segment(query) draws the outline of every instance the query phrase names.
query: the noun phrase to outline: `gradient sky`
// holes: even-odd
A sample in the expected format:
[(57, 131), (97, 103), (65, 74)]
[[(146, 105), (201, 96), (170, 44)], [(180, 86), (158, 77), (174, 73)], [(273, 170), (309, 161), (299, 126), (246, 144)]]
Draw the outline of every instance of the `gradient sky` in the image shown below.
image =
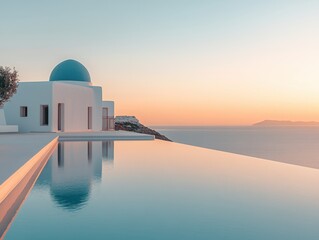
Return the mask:
[(62, 60), (71, 58), (81, 61), (88, 69), (94, 84), (104, 86), (104, 99), (116, 101), (116, 115), (135, 115), (146, 125), (240, 125), (249, 124), (266, 119), (315, 121), (319, 120), (319, 0), (269, 0), (265, 1), (211, 0), (133, 0), (93, 1), (69, 0), (39, 1), (1, 1), (0, 65), (14, 67), (19, 71), (21, 81), (40, 81), (47, 80), (53, 67)]

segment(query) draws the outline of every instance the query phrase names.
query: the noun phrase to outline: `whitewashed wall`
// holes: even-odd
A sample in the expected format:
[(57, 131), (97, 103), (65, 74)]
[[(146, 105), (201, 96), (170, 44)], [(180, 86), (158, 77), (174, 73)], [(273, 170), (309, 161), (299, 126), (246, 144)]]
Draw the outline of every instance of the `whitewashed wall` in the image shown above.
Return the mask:
[[(12, 98), (4, 107), (6, 116), (7, 124), (12, 125), (18, 125), (21, 132), (56, 132), (58, 128), (58, 103), (64, 103), (64, 131), (90, 131), (88, 128), (88, 107), (92, 107), (92, 130), (99, 131), (102, 129), (102, 91), (101, 87), (89, 86), (91, 85), (84, 86), (77, 84), (58, 82), (51, 82), (30, 82), (20, 83), (17, 93)], [(40, 105), (49, 105), (49, 124), (46, 126), (41, 126), (40, 121)], [(28, 117), (20, 117), (20, 106), (28, 106)]]
[(92, 107), (92, 130), (98, 131), (102, 129), (102, 115), (101, 111), (102, 107), (102, 91), (101, 87), (83, 86), (77, 85), (58, 82), (53, 82), (53, 97), (52, 118), (53, 120), (52, 131), (58, 131), (57, 119), (58, 121), (58, 103), (64, 103), (64, 131), (91, 131), (88, 128), (88, 107)]
[[(51, 116), (52, 102), (52, 82), (30, 82), (26, 83), (20, 83), (16, 94), (6, 103), (4, 107), (6, 119), (8, 125), (19, 125), (19, 132), (27, 132), (31, 131), (42, 132), (47, 132), (51, 131), (52, 127), (52, 121), (50, 121)], [(49, 124), (46, 126), (40, 126), (40, 105), (49, 105)], [(28, 106), (28, 117), (20, 117), (20, 106)]]
[(114, 101), (103, 101), (102, 103), (102, 107), (104, 107), (108, 108), (108, 117), (113, 117), (114, 115)]

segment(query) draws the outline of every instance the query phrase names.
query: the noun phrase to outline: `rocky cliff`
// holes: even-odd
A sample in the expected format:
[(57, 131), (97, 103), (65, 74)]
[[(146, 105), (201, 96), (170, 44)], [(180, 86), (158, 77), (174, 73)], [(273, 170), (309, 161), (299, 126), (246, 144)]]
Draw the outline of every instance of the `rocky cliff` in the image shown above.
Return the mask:
[(171, 141), (170, 139), (154, 130), (147, 127), (140, 123), (138, 119), (136, 117), (132, 116), (117, 116), (115, 119), (115, 130), (120, 130), (129, 131), (146, 134), (154, 135), (156, 139), (164, 140), (167, 141)]

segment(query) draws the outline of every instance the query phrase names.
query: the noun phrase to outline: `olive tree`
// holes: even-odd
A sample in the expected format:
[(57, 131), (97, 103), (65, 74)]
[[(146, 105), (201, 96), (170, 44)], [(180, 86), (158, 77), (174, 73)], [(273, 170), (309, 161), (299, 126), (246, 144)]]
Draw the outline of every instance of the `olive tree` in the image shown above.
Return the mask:
[(4, 67), (0, 66), (0, 108), (2, 108), (5, 102), (6, 102), (16, 93), (18, 85), (19, 80), (18, 77), (18, 73), (14, 68), (12, 69), (8, 67)]

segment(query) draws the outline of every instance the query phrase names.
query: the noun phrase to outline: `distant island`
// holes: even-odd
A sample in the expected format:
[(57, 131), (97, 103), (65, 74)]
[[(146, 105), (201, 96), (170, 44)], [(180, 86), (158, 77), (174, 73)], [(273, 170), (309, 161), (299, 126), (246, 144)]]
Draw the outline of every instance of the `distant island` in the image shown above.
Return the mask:
[(319, 126), (319, 122), (311, 121), (292, 121), (286, 120), (288, 121), (272, 120), (266, 120), (253, 124), (253, 126)]

